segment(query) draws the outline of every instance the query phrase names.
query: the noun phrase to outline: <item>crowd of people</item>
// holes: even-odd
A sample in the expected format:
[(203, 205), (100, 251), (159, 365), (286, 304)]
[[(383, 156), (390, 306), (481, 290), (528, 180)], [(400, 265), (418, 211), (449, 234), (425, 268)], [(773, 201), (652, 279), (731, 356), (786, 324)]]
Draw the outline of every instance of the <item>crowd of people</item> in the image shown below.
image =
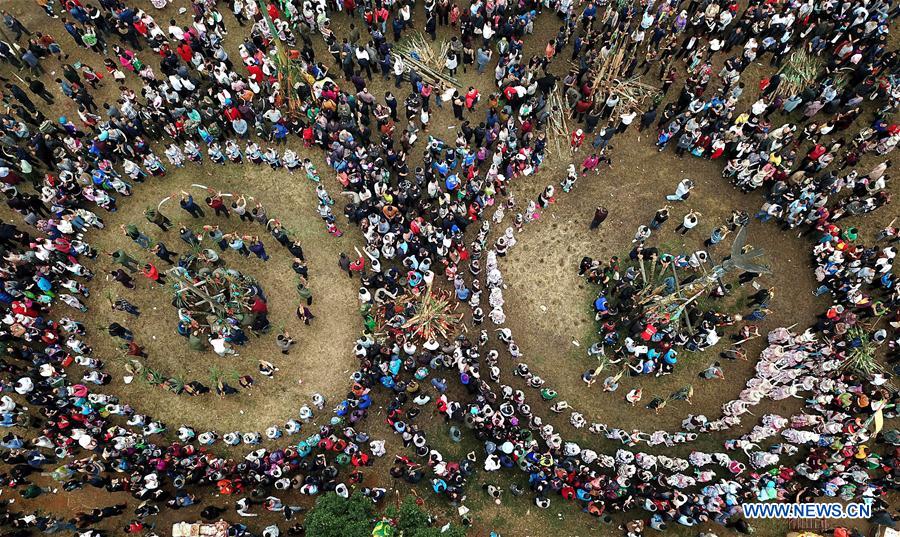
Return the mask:
[[(635, 261), (622, 271), (619, 266), (619, 259), (615, 257), (604, 263), (585, 256), (578, 271), (590, 282), (599, 285), (601, 290), (594, 302), (595, 319), (601, 327), (601, 339), (592, 346), (590, 354), (599, 356), (610, 364), (626, 363), (631, 375), (665, 375), (673, 372), (678, 361), (678, 346), (690, 352), (700, 352), (716, 346), (722, 337), (722, 330), (742, 320), (757, 321), (768, 306), (768, 291), (762, 288), (757, 296), (761, 301), (749, 303), (753, 310), (746, 315), (722, 313), (723, 302), (702, 306), (688, 300), (698, 293), (712, 300), (727, 298), (731, 285), (704, 275), (703, 270), (714, 271), (709, 254), (705, 249), (688, 254), (672, 255), (641, 243), (632, 251)], [(604, 390), (613, 391), (619, 386), (614, 376), (604, 382)], [(582, 377), (589, 385), (595, 381), (593, 372), (588, 370)], [(742, 327), (748, 334), (758, 332), (754, 324)], [(661, 289), (657, 288), (657, 266), (661, 277)], [(652, 223), (658, 230), (661, 223), (656, 218)], [(678, 271), (685, 271), (684, 278), (679, 280)], [(607, 356), (606, 347), (614, 349)], [(643, 263), (646, 257), (649, 268)]]
[[(373, 398), (383, 399), (389, 425), (411, 453), (397, 456), (390, 474), (411, 483), (427, 480), (435, 493), (461, 505), (471, 476), (513, 467), (526, 473), (535, 505), (546, 509), (557, 496), (596, 516), (644, 509), (648, 527), (713, 522), (750, 532), (741, 502), (839, 496), (885, 508), (884, 494), (896, 488), (897, 436), (868, 432), (869, 423), (896, 415), (897, 394), (888, 389), (889, 375), (842, 368), (843, 362), (886, 343), (897, 361), (900, 299), (892, 272), (897, 230), (884, 229), (878, 248), (856, 245), (859, 231), (835, 222), (887, 205), (888, 159), (861, 176), (852, 168), (866, 155), (888, 156), (900, 137), (889, 116), (896, 104), (896, 53), (887, 49), (888, 26), (897, 9), (884, 1), (752, 3), (745, 9), (726, 0), (606, 3), (476, 1), (461, 7), (447, 0), (425, 0), (422, 21), (415, 3), (291, 0), (265, 3), (235, 0), (224, 15), (214, 0), (191, 0), (186, 27), (120, 1), (42, 0), (37, 3), (72, 37), (62, 43), (3, 15), (16, 39), (0, 41), (0, 61), (28, 71), (27, 90), (4, 78), (0, 171), (8, 206), (22, 217), (1, 227), (5, 349), (2, 408), (4, 461), (11, 465), (2, 482), (27, 498), (53, 492), (34, 483), (43, 469), (66, 491), (88, 486), (128, 492), (143, 504), (124, 532), (142, 532), (157, 503), (176, 508), (207, 501), (201, 493), (210, 489), (237, 497), (237, 514), (250, 517), (253, 504), (293, 519), (300, 509), (277, 498), (291, 489), (305, 495), (360, 489), (376, 503), (387, 489), (361, 485), (373, 457), (385, 455), (385, 443), (364, 432)], [(609, 144), (639, 116), (614, 93), (599, 94), (589, 81), (592, 68), (610, 54), (614, 41), (633, 51), (629, 74), (657, 74), (664, 96), (686, 74), (675, 99), (640, 111), (639, 129), (657, 128), (660, 151), (674, 138), (677, 154), (727, 161), (724, 173), (745, 191), (766, 188), (766, 204), (756, 217), (821, 236), (814, 249), (821, 294), (831, 293), (836, 301), (812, 332), (774, 331), (746, 391), (723, 408), (723, 418), (688, 417), (683, 432), (655, 437), (597, 424), (589, 429), (623, 444), (612, 456), (569, 441), (530, 405), (523, 388), (537, 389), (544, 401), (557, 396), (525, 362), (505, 322), (500, 262), (528, 224), (561, 195), (578, 195), (577, 170), (569, 170), (523, 206), (511, 196), (511, 182), (545, 174), (553, 113), (570, 114), (578, 126), (567, 139), (576, 156), (592, 144), (580, 175), (611, 162)], [(221, 435), (181, 426), (177, 441), (165, 440), (166, 424), (90, 387), (112, 381), (88, 345), (83, 315), (95, 264), (103, 259), (86, 240), (137, 184), (201, 162), (268, 165), (316, 182), (317, 210), (330, 234), (341, 235), (326, 187), (308, 154), (320, 150), (348, 200), (342, 216), (360, 229), (365, 248), (345, 270), (360, 274), (364, 330), (354, 350), (360, 365), (331, 419), (293, 446), (266, 448), (256, 444), (281, 437), (282, 429), (223, 433), (222, 442), (255, 448), (240, 460), (218, 456), (210, 447)], [(484, 322), (483, 290), (488, 289), (489, 321), (499, 328), (500, 346), (485, 331), (444, 341), (396, 330), (375, 333), (374, 306), (409, 317), (397, 299), (408, 292), (425, 296), (444, 286), (478, 327)], [(728, 429), (763, 398), (781, 399), (802, 392), (813, 392), (803, 412), (788, 418), (770, 414), (747, 436), (725, 442), (723, 453), (694, 452), (688, 459), (630, 451), (637, 438), (652, 445), (683, 443), (693, 435)], [(420, 24), (428, 35), (451, 32), (446, 70), (494, 68), (495, 88), (455, 88), (405, 63), (392, 44)], [(797, 95), (780, 95), (778, 74), (766, 78), (760, 98), (744, 112), (745, 68), (769, 55), (777, 67), (798, 47), (823, 58), (825, 75)], [(214, 190), (206, 202), (213, 215), (257, 221), (300, 262), (293, 269), (305, 278), (302, 252), (280, 224), (239, 196), (230, 208)], [(469, 429), (484, 447), (452, 461), (433, 445), (420, 415), (435, 407), (457, 433)], [(197, 238), (266, 260), (263, 242), (209, 226), (203, 233), (184, 227), (179, 236), (213, 266), (220, 255)], [(108, 508), (70, 521), (3, 510), (4, 521), (16, 528), (60, 531), (122, 512)], [(110, 253), (116, 279), (128, 289), (133, 270), (162, 285), (168, 276), (122, 250)], [(556, 10), (562, 26), (541, 54), (526, 55), (524, 39), (553, 14)], [(715, 344), (721, 319), (713, 315), (679, 343), (700, 348)], [(635, 365), (635, 373), (659, 373), (675, 363), (675, 350), (666, 346)], [(653, 223), (638, 230), (636, 253), (653, 264), (694, 262), (648, 252)], [(431, 129), (431, 114), (449, 101), (457, 126), (450, 139)], [(76, 114), (49, 120), (28, 92), (51, 105), (61, 93)], [(127, 225), (124, 234), (165, 262), (173, 253)], [(227, 323), (227, 337), (208, 338), (218, 354), (229, 354), (240, 323)], [(65, 60), (71, 46), (102, 59), (103, 70)], [(251, 318), (265, 329), (265, 294), (254, 286)], [(144, 355), (126, 327), (107, 327), (136, 356)], [(305, 405), (283, 429), (297, 435), (313, 412)], [(710, 233), (710, 244), (748, 222), (745, 214)], [(184, 314), (179, 332), (202, 345), (193, 317)], [(612, 280), (618, 268), (582, 266), (596, 281)], [(517, 361), (513, 377), (501, 383), (501, 350)], [(299, 314), (309, 322), (312, 294), (301, 281)], [(185, 194), (179, 204), (191, 217), (206, 218), (203, 208)], [(396, 87), (379, 98), (369, 90), (377, 74)], [(147, 220), (167, 232), (171, 224), (159, 209), (147, 211)], [(859, 121), (867, 122), (851, 143), (835, 138)], [(349, 18), (347, 37), (336, 35), (330, 16)], [(59, 65), (56, 93), (47, 92), (48, 65)], [(281, 46), (298, 78), (286, 87)], [(228, 32), (242, 32), (236, 56), (225, 48)], [(668, 200), (685, 201), (693, 185), (686, 179)], [(551, 95), (559, 86), (569, 110), (554, 110)], [(115, 99), (97, 103), (106, 84), (117, 86)], [(588, 425), (582, 413), (572, 411), (568, 422), (577, 429)], [(139, 311), (123, 297), (114, 304), (126, 312)], [(869, 318), (885, 325), (863, 337)], [(626, 525), (628, 534), (640, 534), (644, 520)], [(215, 520), (222, 510), (209, 504), (203, 515)], [(685, 233), (698, 224), (697, 213), (682, 223)], [(513, 224), (491, 237), (510, 211)], [(796, 153), (807, 141), (815, 145), (802, 159)], [(782, 440), (764, 448), (755, 444), (778, 435)], [(712, 64), (722, 55), (725, 65), (714, 77)], [(776, 127), (769, 119), (776, 112), (788, 122)], [(615, 339), (621, 327), (611, 326), (604, 337)], [(800, 453), (799, 467), (782, 459)], [(57, 302), (69, 308), (57, 321)], [(501, 487), (485, 487), (499, 500)], [(235, 534), (254, 534), (239, 524)]]

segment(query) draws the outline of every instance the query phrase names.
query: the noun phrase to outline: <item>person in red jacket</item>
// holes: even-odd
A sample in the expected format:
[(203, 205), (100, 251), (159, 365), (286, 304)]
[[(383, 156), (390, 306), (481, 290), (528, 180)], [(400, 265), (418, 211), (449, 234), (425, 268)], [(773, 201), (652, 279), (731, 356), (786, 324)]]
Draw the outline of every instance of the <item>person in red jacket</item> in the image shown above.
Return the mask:
[(141, 271), (143, 275), (152, 281), (162, 285), (165, 284), (165, 278), (153, 264), (147, 263)]
[(356, 272), (363, 273), (365, 266), (365, 259), (361, 254), (357, 260), (350, 263), (349, 267), (350, 271)]
[(472, 86), (470, 86), (465, 96), (465, 102), (466, 108), (470, 110), (479, 102), (480, 94), (477, 89)]
[(186, 42), (184, 42), (178, 46), (176, 51), (178, 55), (185, 63), (189, 63), (193, 57), (193, 52), (190, 45)]
[(585, 134), (582, 129), (578, 129), (571, 133), (570, 139), (571, 151), (576, 153), (580, 148), (583, 143), (585, 138)]
[(229, 219), (230, 214), (226, 205), (219, 194), (214, 195), (206, 198), (206, 204), (214, 211), (217, 216), (224, 216)]
[(817, 161), (819, 158), (827, 152), (827, 148), (820, 144), (816, 144), (808, 153), (804, 162), (804, 165)]
[(250, 77), (254, 79), (255, 82), (260, 83), (264, 80), (264, 75), (260, 66), (255, 64), (252, 64), (247, 67)]
[(590, 97), (586, 97), (586, 96), (581, 98), (576, 102), (575, 107), (576, 118), (578, 122), (584, 121), (585, 114), (590, 111), (593, 105), (593, 101)]
[(258, 296), (253, 299), (250, 309), (251, 312), (258, 315), (263, 314), (267, 314), (268, 310), (267, 303)]
[(230, 106), (232, 107), (227, 108), (224, 112), (225, 117), (230, 121), (234, 121), (240, 117), (241, 117), (240, 112), (235, 106)]
[(270, 18), (274, 20), (280, 18), (280, 14), (274, 2), (270, 2), (267, 6), (267, 11)]

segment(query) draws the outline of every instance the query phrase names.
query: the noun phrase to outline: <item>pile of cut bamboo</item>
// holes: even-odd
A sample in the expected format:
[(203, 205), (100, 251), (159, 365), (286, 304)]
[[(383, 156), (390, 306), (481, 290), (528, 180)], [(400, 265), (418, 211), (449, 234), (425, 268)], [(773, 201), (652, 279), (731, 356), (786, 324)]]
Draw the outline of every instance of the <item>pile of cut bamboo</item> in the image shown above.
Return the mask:
[(180, 314), (185, 315), (200, 326), (208, 327), (212, 331), (221, 328), (228, 328), (230, 323), (243, 317), (250, 300), (257, 294), (259, 285), (254, 278), (232, 269), (217, 268), (211, 272), (201, 273), (194, 264), (199, 265), (195, 257), (189, 257), (187, 267), (177, 267), (167, 271), (172, 279), (173, 303), (179, 310)]
[[(456, 312), (459, 302), (455, 300), (449, 292), (444, 290), (435, 290), (429, 287), (423, 290), (409, 290), (395, 300), (388, 308), (382, 307), (376, 317), (376, 333), (401, 333), (407, 338), (423, 341), (433, 340), (440, 341), (449, 341), (458, 332), (463, 315)], [(397, 311), (405, 312), (405, 318), (396, 316)]]
[(781, 81), (775, 92), (778, 96), (788, 97), (799, 94), (807, 87), (813, 84), (819, 76), (823, 63), (821, 59), (817, 56), (812, 55), (801, 49), (791, 54), (788, 60), (779, 72), (781, 76)]
[(548, 139), (554, 142), (555, 147), (558, 159), (567, 159), (569, 155), (568, 150), (568, 139), (570, 132), (567, 123), (567, 111), (560, 93), (558, 85), (549, 95), (548, 104), (551, 110), (548, 119), (547, 129)]
[(435, 50), (420, 32), (414, 32), (408, 34), (395, 44), (395, 51), (404, 53), (423, 63), (425, 65), (438, 72), (443, 69), (445, 60), (449, 49), (449, 42), (444, 42), (437, 54)]
[(394, 52), (401, 57), (409, 69), (413, 69), (426, 81), (435, 86), (455, 87), (460, 88), (461, 86), (457, 79), (442, 72), (444, 67), (444, 62), (450, 45), (445, 42), (441, 47), (440, 51), (437, 55), (421, 33), (412, 33), (403, 38), (394, 48)]
[(606, 99), (611, 93), (619, 96), (619, 103), (612, 117), (613, 121), (625, 112), (640, 111), (645, 102), (660, 95), (660, 88), (641, 82), (641, 76), (626, 76), (626, 72), (637, 50), (624, 38), (613, 38), (614, 43), (611, 52), (605, 56), (597, 55), (593, 65), (589, 72), (592, 81), (591, 86), (596, 100), (594, 104), (595, 108), (603, 107)]

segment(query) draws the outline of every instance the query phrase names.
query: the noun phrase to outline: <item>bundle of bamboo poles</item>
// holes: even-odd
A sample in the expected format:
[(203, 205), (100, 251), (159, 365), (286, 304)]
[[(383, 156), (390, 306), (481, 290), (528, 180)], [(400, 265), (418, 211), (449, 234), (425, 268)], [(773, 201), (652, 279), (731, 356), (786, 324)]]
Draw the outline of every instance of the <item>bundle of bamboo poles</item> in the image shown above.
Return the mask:
[(547, 134), (549, 139), (553, 141), (559, 158), (566, 158), (568, 145), (568, 139), (570, 132), (567, 123), (567, 112), (558, 86), (549, 94), (548, 105), (552, 109), (548, 118)]
[(629, 52), (630, 47), (628, 47), (625, 40), (614, 37), (612, 43), (610, 52), (604, 56), (599, 54), (595, 58), (595, 63), (591, 73), (593, 77), (592, 86), (594, 90), (602, 90), (611, 89), (610, 87), (616, 79), (621, 78), (622, 72), (626, 69), (629, 62), (633, 55), (633, 49)]
[(597, 98), (594, 104), (595, 108), (604, 106), (605, 100), (611, 93), (619, 96), (619, 102), (613, 115), (613, 119), (624, 113), (635, 110), (639, 111), (646, 101), (656, 97), (660, 94), (659, 88), (642, 82), (640, 76), (627, 76), (626, 74), (636, 52), (635, 48), (628, 45), (627, 39), (614, 37), (610, 52), (605, 56), (597, 55), (589, 72), (591, 79), (592, 94)]
[(276, 103), (279, 108), (286, 108), (288, 116), (292, 117), (298, 115), (303, 103), (295, 89), (301, 84), (312, 85), (313, 81), (312, 77), (306, 73), (304, 63), (300, 58), (299, 51), (294, 50), (289, 52), (285, 49), (284, 43), (278, 38), (278, 32), (270, 17), (266, 6), (262, 0), (256, 0), (260, 11), (267, 25), (275, 47), (276, 54), (275, 58), (277, 79), (281, 90), (276, 96)]
[(435, 86), (455, 87), (460, 88), (461, 86), (457, 79), (442, 72), (446, 55), (450, 45), (446, 43), (441, 47), (439, 54), (435, 54), (421, 34), (410, 34), (395, 47), (394, 52), (401, 57), (409, 69), (414, 69), (422, 79)]
[(800, 49), (791, 54), (788, 60), (780, 70), (781, 80), (780, 84), (774, 93), (784, 97), (789, 97), (800, 93), (817, 79), (821, 70), (823, 63), (819, 57), (808, 53), (805, 49)]
[(439, 51), (435, 54), (435, 50), (420, 32), (409, 33), (396, 43), (395, 47), (395, 51), (404, 53), (423, 63), (432, 69), (439, 72), (443, 69), (445, 60), (449, 49), (449, 42), (444, 42)]
[(277, 101), (276, 103), (282, 109), (286, 108), (290, 117), (300, 113), (300, 109), (304, 103), (297, 90), (300, 84), (311, 85), (314, 80), (305, 70), (302, 60), (296, 59), (292, 59), (288, 57), (276, 56), (276, 75), (280, 89), (279, 93), (276, 97)]
[[(381, 307), (376, 316), (376, 333), (402, 333), (405, 337), (422, 341), (434, 340), (447, 341), (454, 337), (458, 331), (463, 315), (456, 312), (459, 302), (454, 299), (448, 291), (429, 288), (422, 290), (409, 290), (394, 300), (390, 307)], [(401, 323), (396, 316), (398, 311), (405, 315)]]
[(423, 341), (434, 340), (448, 341), (454, 335), (462, 318), (462, 313), (454, 313), (459, 302), (452, 299), (449, 293), (443, 290), (435, 291), (429, 289), (421, 293), (415, 300), (415, 314), (409, 318), (403, 326), (406, 333), (418, 338)]

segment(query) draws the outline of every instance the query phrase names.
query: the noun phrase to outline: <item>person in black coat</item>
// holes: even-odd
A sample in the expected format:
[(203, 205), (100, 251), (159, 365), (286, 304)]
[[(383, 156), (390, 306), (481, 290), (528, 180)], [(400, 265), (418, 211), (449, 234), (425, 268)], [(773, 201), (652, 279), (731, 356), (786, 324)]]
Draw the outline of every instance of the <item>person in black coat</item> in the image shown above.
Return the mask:
[(590, 229), (593, 230), (597, 228), (605, 221), (608, 216), (609, 212), (606, 208), (602, 206), (598, 206), (595, 211), (593, 219), (590, 225)]
[(23, 89), (16, 85), (11, 83), (6, 83), (4, 86), (10, 95), (11, 95), (17, 100), (24, 105), (26, 109), (33, 113), (37, 111), (35, 104), (30, 99)]

